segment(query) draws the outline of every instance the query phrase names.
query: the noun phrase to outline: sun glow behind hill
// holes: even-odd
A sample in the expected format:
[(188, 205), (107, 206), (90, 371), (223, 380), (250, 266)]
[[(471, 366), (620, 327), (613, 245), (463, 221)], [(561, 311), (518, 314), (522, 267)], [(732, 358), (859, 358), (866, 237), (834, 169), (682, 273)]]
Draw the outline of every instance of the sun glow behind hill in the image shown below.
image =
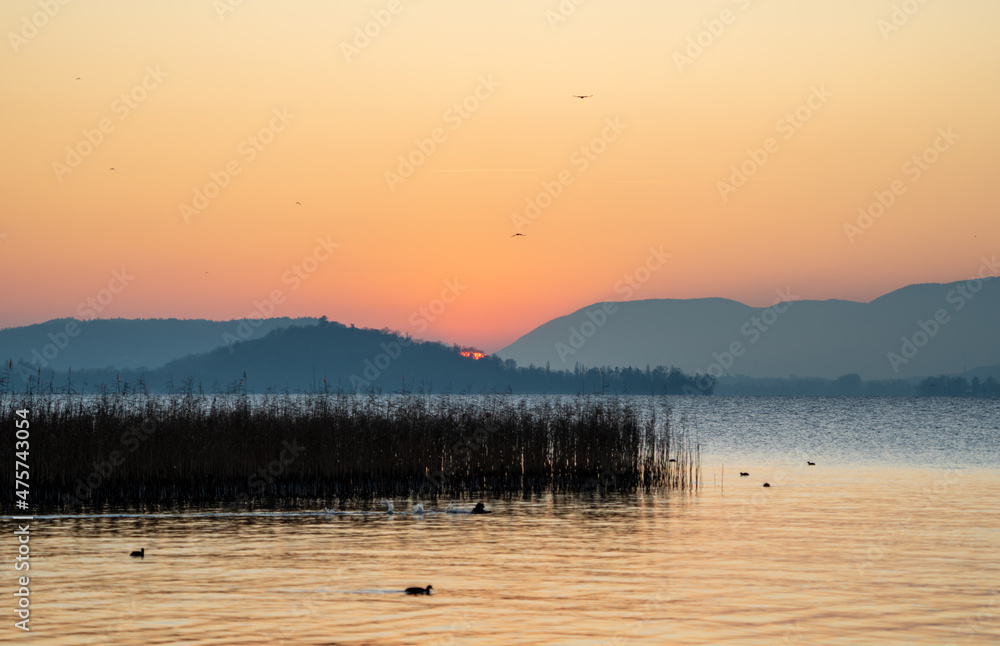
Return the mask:
[[(297, 3), (253, 2), (217, 14), (216, 3), (71, 3), (1, 55), (0, 80), (17, 98), (0, 103), (5, 155), (0, 161), (0, 270), (20, 278), (6, 284), (0, 326), (22, 325), (74, 314), (81, 303), (108, 288), (116, 271), (135, 278), (98, 312), (99, 317), (176, 317), (317, 316), (496, 350), (548, 319), (609, 299), (725, 297), (767, 307), (775, 290), (789, 288), (802, 298), (867, 300), (905, 284), (965, 280), (1000, 243), (994, 156), (1000, 145), (998, 66), (1000, 5), (984, 0), (925, 3), (896, 30), (879, 29), (894, 14), (892, 0), (827, 3), (760, 2), (585, 3), (563, 17), (557, 2), (401, 3), (384, 26), (386, 1), (341, 3), (306, 0)], [(40, 9), (35, 0), (13, 0), (0, 7), (0, 23), (17, 35)], [(652, 244), (673, 255), (627, 296), (615, 288), (642, 268)], [(903, 169), (950, 128), (959, 137), (915, 178)], [(898, 180), (905, 188), (880, 217), (863, 219)], [(718, 182), (732, 182), (735, 168), (752, 170), (724, 200)], [(828, 99), (805, 110), (816, 88), (826, 88)], [(863, 227), (861, 236), (846, 236), (845, 224)], [(449, 282), (465, 287), (441, 297)]]

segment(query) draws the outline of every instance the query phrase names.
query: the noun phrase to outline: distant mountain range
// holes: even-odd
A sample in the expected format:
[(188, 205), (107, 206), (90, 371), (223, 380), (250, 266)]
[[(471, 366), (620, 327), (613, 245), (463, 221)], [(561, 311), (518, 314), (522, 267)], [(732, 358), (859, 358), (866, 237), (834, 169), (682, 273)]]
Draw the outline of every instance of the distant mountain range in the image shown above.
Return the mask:
[(110, 367), (123, 370), (144, 368), (155, 369), (171, 361), (191, 354), (202, 353), (243, 340), (261, 338), (273, 330), (293, 326), (316, 325), (318, 318), (281, 318), (223, 321), (163, 319), (100, 319), (85, 321), (67, 318), (51, 320), (43, 323), (0, 330), (0, 361), (23, 361), (35, 368), (59, 371)]
[[(199, 354), (190, 354), (154, 369), (89, 368), (68, 370), (42, 369), (26, 360), (0, 365), (0, 383), (5, 391), (21, 392), (25, 390), (82, 393), (131, 391), (228, 393), (301, 392), (344, 392), (351, 393), (446, 392), (591, 393), (595, 392), (680, 393), (695, 387), (694, 379), (675, 370), (599, 370), (551, 371), (540, 368), (519, 368), (492, 355), (474, 359), (471, 352), (455, 346), (416, 340), (389, 331), (357, 328), (321, 319), (314, 324), (279, 327), (262, 338), (236, 342)], [(701, 394), (711, 395), (715, 380), (696, 384)], [(72, 338), (67, 348), (83, 339), (82, 333)]]
[(545, 323), (495, 354), (523, 365), (549, 365), (554, 369), (565, 369), (579, 364), (624, 366), (673, 365), (690, 374), (741, 375), (758, 378), (814, 377), (834, 378), (855, 372), (865, 379), (907, 379), (976, 370), (984, 378), (1000, 364), (1000, 278), (949, 283), (910, 285), (867, 303), (839, 300), (797, 300), (760, 309), (722, 298), (678, 300), (666, 299), (613, 303), (598, 303)]
[[(865, 303), (837, 300), (779, 302), (769, 308), (756, 308), (722, 298), (598, 303), (542, 325), (500, 352), (476, 361), (460, 354), (461, 348), (411, 339), (386, 330), (362, 329), (314, 318), (216, 321), (163, 319), (86, 321), (59, 319), (36, 325), (0, 330), (0, 385), (18, 390), (30, 383), (77, 391), (142, 382), (152, 391), (197, 387), (207, 392), (284, 390), (297, 391), (342, 390), (350, 392), (417, 390), (548, 392), (727, 392), (737, 394), (915, 394), (920, 378), (946, 375), (967, 377), (971, 393), (990, 377), (1000, 381), (1000, 278), (955, 283), (912, 285)], [(958, 381), (949, 390), (966, 392)]]

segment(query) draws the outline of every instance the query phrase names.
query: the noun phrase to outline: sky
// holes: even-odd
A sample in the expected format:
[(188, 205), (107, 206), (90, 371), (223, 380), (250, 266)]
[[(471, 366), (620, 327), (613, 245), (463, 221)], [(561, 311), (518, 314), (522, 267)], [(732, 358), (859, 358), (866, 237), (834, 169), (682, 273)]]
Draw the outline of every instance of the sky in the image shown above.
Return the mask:
[(121, 0), (7, 0), (0, 8), (0, 121), (0, 269), (3, 273), (0, 328), (64, 317), (211, 318), (326, 316), (333, 320), (496, 351), (550, 319), (604, 300), (723, 297), (758, 306), (770, 306), (780, 293), (800, 298), (868, 301), (905, 284), (967, 280), (1000, 249), (1000, 199), (996, 178), (1000, 148), (1000, 4), (990, 0), (922, 1), (681, 0), (411, 1)]

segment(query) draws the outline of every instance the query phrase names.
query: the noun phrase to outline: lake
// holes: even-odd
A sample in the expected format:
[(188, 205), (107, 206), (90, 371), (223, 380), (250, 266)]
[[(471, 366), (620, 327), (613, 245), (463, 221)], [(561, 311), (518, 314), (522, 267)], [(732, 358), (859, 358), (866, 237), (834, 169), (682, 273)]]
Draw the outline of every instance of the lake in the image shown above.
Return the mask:
[[(484, 501), (492, 515), (468, 515), (472, 503), (425, 502), (426, 514), (409, 513), (414, 501), (394, 500), (394, 515), (380, 502), (337, 511), (239, 512), (207, 509), (146, 514), (38, 516), (31, 523), (31, 634), (13, 629), (14, 613), (0, 632), (0, 644), (245, 644), (998, 644), (1000, 635), (1000, 400), (932, 398), (912, 399), (673, 397), (671, 419), (702, 446), (702, 487), (695, 493), (620, 495), (552, 495)], [(406, 596), (404, 587), (434, 585), (430, 596)], [(130, 550), (145, 547), (145, 559), (130, 559)], [(17, 553), (10, 531), (3, 552)], [(13, 593), (13, 568), (4, 580)]]

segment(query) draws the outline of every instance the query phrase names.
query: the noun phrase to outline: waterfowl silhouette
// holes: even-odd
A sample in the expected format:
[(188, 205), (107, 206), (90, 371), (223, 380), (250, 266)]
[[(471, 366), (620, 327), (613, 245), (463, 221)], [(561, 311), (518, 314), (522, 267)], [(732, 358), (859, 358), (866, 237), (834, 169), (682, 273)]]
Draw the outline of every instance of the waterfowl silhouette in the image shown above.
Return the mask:
[(423, 514), (426, 512), (422, 503), (419, 503), (413, 506), (413, 513), (416, 514)]
[(132, 551), (130, 554), (131, 557), (136, 558), (144, 558), (144, 547), (137, 551)]
[(513, 234), (509, 237), (526, 237), (526, 234), (520, 233), (516, 233), (514, 234)]
[(471, 513), (476, 514), (488, 514), (493, 512), (485, 510), (484, 503), (478, 502), (474, 508)]
[(589, 98), (593, 96), (594, 95), (573, 95), (573, 97), (581, 99)]
[(807, 465), (814, 466), (815, 466), (815, 463), (810, 461), (807, 461)]
[(749, 476), (749, 473), (747, 472), (740, 472), (740, 477)]
[(417, 587), (410, 587), (405, 590), (405, 593), (409, 595), (430, 595), (433, 586), (429, 585), (425, 588)]
[(388, 499), (383, 499), (386, 504), (388, 508), (387, 513), (388, 515), (392, 515), (394, 512), (393, 504), (392, 502), (387, 500)]
[(769, 487), (772, 486), (768, 483), (766, 482), (761, 486), (765, 487)]
[(669, 462), (676, 462), (676, 459), (672, 459), (672, 458), (667, 461)]

